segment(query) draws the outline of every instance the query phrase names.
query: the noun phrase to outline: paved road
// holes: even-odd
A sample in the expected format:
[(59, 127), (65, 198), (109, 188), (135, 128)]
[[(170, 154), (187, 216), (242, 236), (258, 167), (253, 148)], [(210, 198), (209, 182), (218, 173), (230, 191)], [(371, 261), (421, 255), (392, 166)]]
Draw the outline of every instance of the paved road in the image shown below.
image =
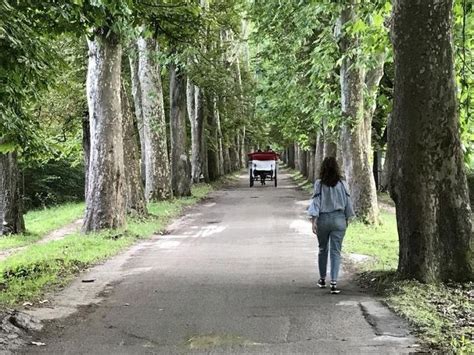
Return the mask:
[[(317, 243), (310, 233), (310, 226), (305, 217), (308, 195), (296, 187), (287, 174), (281, 174), (278, 188), (268, 185), (249, 188), (246, 175), (242, 175), (238, 182), (212, 194), (206, 201), (190, 210), (184, 217), (172, 226), (169, 235), (158, 237), (133, 250), (118, 264), (109, 264), (109, 272), (122, 275), (102, 292), (103, 301), (96, 305), (81, 308), (79, 312), (66, 319), (53, 321), (36, 339), (48, 344), (44, 347), (28, 347), (23, 350), (32, 353), (132, 354), (231, 353), (348, 353), (396, 353), (407, 352), (414, 341), (406, 332), (406, 325), (367, 295), (360, 293), (348, 274), (343, 272), (340, 286), (344, 292), (336, 296), (316, 287), (317, 275), (315, 264)], [(93, 277), (100, 279), (101, 272), (92, 270)]]

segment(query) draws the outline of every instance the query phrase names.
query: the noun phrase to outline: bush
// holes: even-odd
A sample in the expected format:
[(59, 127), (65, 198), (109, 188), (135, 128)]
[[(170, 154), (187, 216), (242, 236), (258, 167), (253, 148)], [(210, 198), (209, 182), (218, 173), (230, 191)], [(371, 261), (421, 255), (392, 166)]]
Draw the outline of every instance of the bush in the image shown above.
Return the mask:
[(84, 200), (84, 189), (85, 181), (83, 165), (76, 166), (72, 166), (70, 162), (66, 160), (51, 160), (44, 165), (33, 167), (25, 167), (22, 171), (22, 179), (24, 207), (26, 211), (31, 209), (61, 204), (68, 202), (76, 202)]

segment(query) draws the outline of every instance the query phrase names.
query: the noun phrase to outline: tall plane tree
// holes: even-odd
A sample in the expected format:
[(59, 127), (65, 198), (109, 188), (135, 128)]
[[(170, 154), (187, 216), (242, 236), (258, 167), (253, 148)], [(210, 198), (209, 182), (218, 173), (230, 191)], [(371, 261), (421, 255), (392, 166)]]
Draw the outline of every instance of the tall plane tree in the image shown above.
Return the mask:
[(138, 72), (140, 93), (136, 93), (141, 100), (141, 110), (143, 130), (142, 137), (144, 141), (143, 145), (145, 162), (145, 193), (147, 200), (161, 200), (166, 199), (172, 196), (171, 179), (169, 163), (169, 157), (167, 149), (167, 142), (166, 125), (160, 67), (156, 58), (158, 48), (156, 40), (151, 38), (138, 38), (139, 59)]
[(86, 201), (86, 212), (82, 231), (89, 232), (107, 228), (118, 228), (125, 224), (125, 177), (123, 147), (123, 135), (121, 97), (121, 67), (122, 49), (119, 36), (112, 32), (107, 28), (100, 28), (96, 30), (93, 40), (88, 40), (89, 50), (89, 60), (87, 80), (87, 96), (89, 108), (90, 126), (90, 148), (89, 171)]
[(358, 57), (352, 53), (356, 47), (361, 44), (358, 35), (351, 33), (348, 25), (355, 22), (359, 5), (357, 1), (351, 0), (342, 10), (340, 18), (341, 35), (339, 39), (339, 45), (344, 56), (342, 62), (340, 71), (341, 89), (341, 103), (342, 113), (346, 122), (343, 126), (341, 134), (341, 142), (343, 149), (344, 172), (348, 180), (357, 215), (368, 223), (376, 223), (378, 219), (378, 212), (376, 188), (369, 157), (371, 149), (370, 138), (372, 115), (364, 113), (364, 101), (365, 71), (361, 64), (356, 62)]
[(0, 24), (0, 61), (1, 65), (0, 106), (0, 235), (19, 233), (24, 231), (24, 225), (20, 187), (18, 160), (22, 152), (21, 147), (29, 146), (32, 150), (39, 145), (34, 118), (30, 114), (28, 108), (38, 97), (39, 92), (47, 87), (51, 74), (50, 70), (57, 60), (56, 53), (51, 50), (50, 44), (45, 38), (44, 33), (49, 31), (39, 19), (44, 15), (44, 9), (33, 9), (24, 2), (13, 2), (1, 1), (0, 6), (1, 19)]
[(187, 152), (186, 119), (187, 110), (186, 101), (186, 79), (181, 69), (174, 64), (170, 65), (170, 122), (171, 144), (171, 154), (172, 186), (174, 195), (179, 197), (191, 195), (191, 168)]
[(395, 75), (394, 110), (389, 127), (389, 161), (391, 165), (390, 192), (395, 202), (400, 245), (399, 262), (399, 271), (403, 276), (425, 281), (470, 280), (474, 278), (474, 255), (471, 225), (471, 214), (460, 139), (453, 60), (452, 25), (452, 0), (440, 1), (423, 1), (399, 0), (394, 2), (392, 37), (394, 47)]

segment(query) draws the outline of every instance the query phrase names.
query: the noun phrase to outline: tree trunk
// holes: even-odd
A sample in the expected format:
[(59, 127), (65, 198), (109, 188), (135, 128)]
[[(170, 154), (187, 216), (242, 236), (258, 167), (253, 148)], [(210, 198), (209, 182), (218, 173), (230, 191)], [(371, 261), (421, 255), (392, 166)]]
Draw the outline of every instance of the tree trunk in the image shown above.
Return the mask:
[(332, 157), (336, 158), (337, 156), (337, 144), (333, 142), (328, 139), (325, 139), (324, 144), (324, 156), (327, 157)]
[(202, 164), (201, 161), (201, 146), (202, 138), (199, 129), (200, 127), (202, 133), (202, 123), (199, 128), (197, 110), (197, 105), (199, 104), (199, 100), (196, 96), (198, 95), (199, 90), (188, 78), (186, 87), (187, 101), (187, 107), (188, 117), (190, 122), (191, 128), (191, 171), (192, 181), (197, 184), (200, 180)]
[(214, 109), (215, 103), (211, 96), (208, 94), (205, 101), (206, 105), (205, 116), (206, 114), (208, 125), (208, 135), (209, 139), (207, 142), (208, 168), (208, 172), (210, 181), (214, 181), (218, 179), (219, 175), (219, 164), (218, 143), (218, 139), (217, 122), (215, 116), (216, 110)]
[(245, 141), (246, 141), (246, 129), (245, 125), (242, 129), (241, 138), (241, 143), (240, 147), (241, 151), (240, 152), (241, 162), (241, 166), (245, 168), (246, 166), (247, 168), (247, 149)]
[(225, 145), (224, 145), (223, 149), (223, 153), (224, 161), (223, 159), (224, 165), (224, 172), (225, 174), (229, 174), (232, 170), (232, 167), (230, 153), (230, 149), (229, 147), (225, 147)]
[(141, 92), (143, 123), (143, 132), (145, 156), (145, 195), (147, 200), (163, 200), (172, 197), (171, 181), (171, 177), (167, 143), (166, 123), (163, 99), (163, 95), (160, 71), (160, 67), (155, 58), (157, 49), (156, 41), (152, 39), (139, 38), (137, 42), (139, 51), (139, 80)]
[(288, 148), (288, 166), (293, 169), (295, 168), (295, 146), (294, 144), (290, 144)]
[(426, 2), (399, 0), (394, 4), (392, 38), (394, 48), (395, 78), (394, 109), (389, 128), (389, 161), (391, 166), (390, 193), (396, 204), (398, 230), (400, 246), (398, 270), (402, 276), (417, 279), (424, 282), (474, 280), (474, 256), (471, 226), (471, 213), (460, 139), (453, 58), (452, 1)]
[(324, 138), (322, 133), (318, 133), (316, 141), (315, 154), (315, 165), (314, 178), (315, 180), (320, 178), (321, 166), (324, 159)]
[(122, 85), (121, 99), (122, 106), (124, 158), (125, 176), (126, 184), (125, 189), (126, 207), (127, 213), (136, 216), (145, 216), (148, 214), (141, 173), (138, 132), (135, 127), (129, 99), (124, 86)]
[(170, 124), (171, 146), (171, 157), (172, 185), (174, 197), (191, 196), (191, 168), (187, 153), (186, 118), (186, 79), (183, 73), (174, 64), (170, 64)]
[(306, 157), (306, 153), (307, 153), (304, 149), (300, 148), (299, 149), (299, 165), (300, 169), (299, 170), (301, 174), (305, 177), (307, 177), (307, 172)]
[(308, 157), (309, 155), (309, 159), (308, 164), (309, 162), (308, 171), (308, 179), (310, 182), (314, 182), (315, 181), (315, 177), (316, 157), (316, 145), (312, 145), (309, 152)]
[(140, 86), (139, 71), (139, 67), (138, 52), (137, 47), (133, 47), (137, 50), (129, 57), (130, 68), (131, 72), (131, 78), (132, 94), (134, 105), (135, 115), (139, 134), (140, 146), (140, 155), (141, 177), (145, 184), (146, 170), (146, 158), (145, 154), (146, 148), (145, 142), (144, 127), (143, 119), (142, 102), (142, 94)]
[(373, 173), (377, 191), (380, 191), (381, 184), (382, 166), (382, 151), (380, 150), (376, 150), (375, 152), (374, 150), (373, 161)]
[(314, 174), (313, 166), (314, 152), (313, 148), (311, 147), (309, 148), (311, 149), (305, 152), (306, 162), (306, 175), (305, 175), (308, 181), (312, 181), (313, 179), (313, 172)]
[(205, 182), (209, 183), (210, 181), (209, 175), (208, 160), (208, 146), (206, 130), (207, 122), (207, 106), (205, 94), (203, 90), (199, 88), (199, 97), (195, 96), (195, 100), (199, 102), (197, 110), (198, 120), (202, 122), (201, 137), (201, 171)]
[[(367, 137), (371, 134), (367, 132), (367, 125), (365, 121), (363, 95), (365, 78), (363, 69), (357, 65), (347, 56), (342, 60), (340, 77), (341, 83), (341, 100), (342, 112), (346, 119), (341, 135), (341, 141), (344, 153), (343, 160), (345, 175), (348, 182), (357, 216), (367, 223), (373, 224), (378, 222), (378, 209), (375, 183), (370, 162), (370, 147), (367, 147)], [(341, 12), (341, 26), (343, 29), (348, 22), (353, 22), (356, 18), (356, 0), (351, 0), (350, 4)], [(342, 52), (346, 53), (358, 45), (358, 38), (348, 34), (345, 30), (339, 42)]]
[(300, 149), (299, 145), (295, 143), (294, 146), (295, 147), (294, 150), (294, 160), (295, 170), (300, 171)]
[(11, 234), (18, 234), (25, 231), (25, 226), (23, 217), (22, 204), (20, 193), (20, 186), (18, 166), (16, 153), (0, 153), (0, 236)]
[(387, 144), (387, 149), (385, 153), (385, 162), (384, 160), (381, 176), (381, 181), (379, 190), (383, 192), (384, 192), (388, 191), (389, 187), (390, 173), (389, 151), (389, 147)]
[(240, 165), (241, 160), (239, 154), (240, 149), (239, 148), (239, 134), (237, 133), (238, 134), (234, 136), (233, 143), (230, 147), (229, 149), (231, 165), (231, 171), (233, 172), (237, 171), (241, 169), (241, 163)]
[(218, 172), (219, 176), (225, 175), (224, 158), (223, 136), (221, 126), (221, 117), (219, 109), (217, 102), (214, 102), (214, 109), (215, 111), (214, 118), (216, 121), (217, 135), (218, 139), (217, 143), (218, 155)]
[(84, 158), (84, 169), (85, 179), (84, 198), (88, 197), (87, 196), (87, 191), (89, 174), (90, 154), (90, 128), (89, 115), (88, 111), (85, 111), (82, 122), (82, 130), (83, 136), (82, 143)]
[(90, 157), (89, 172), (84, 223), (82, 228), (84, 232), (96, 231), (107, 228), (118, 228), (124, 226), (126, 212), (124, 194), (125, 183), (121, 99), (121, 66), (122, 48), (115, 34), (97, 34), (93, 41), (88, 41), (89, 49), (89, 60), (87, 80), (87, 95), (89, 108), (90, 132)]

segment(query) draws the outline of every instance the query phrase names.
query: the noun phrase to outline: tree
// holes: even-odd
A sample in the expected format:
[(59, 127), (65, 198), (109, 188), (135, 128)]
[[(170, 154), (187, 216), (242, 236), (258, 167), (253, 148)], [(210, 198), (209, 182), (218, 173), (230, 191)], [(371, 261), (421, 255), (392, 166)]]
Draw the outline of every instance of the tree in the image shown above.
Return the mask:
[(126, 207), (127, 213), (137, 216), (146, 216), (148, 213), (141, 174), (140, 157), (138, 138), (138, 131), (135, 127), (133, 114), (131, 110), (130, 103), (125, 86), (122, 84), (121, 97), (123, 123), (123, 142), (124, 150), (125, 184)]
[(394, 4), (393, 15), (392, 42), (394, 47), (395, 74), (394, 110), (389, 129), (390, 193), (396, 204), (400, 249), (398, 270), (404, 277), (417, 279), (426, 282), (456, 280), (472, 280), (474, 276), (474, 261), (471, 216), (460, 138), (454, 73), (452, 31), (452, 1), (436, 2), (419, 2), (408, 0), (399, 0)]
[(187, 153), (186, 120), (186, 79), (182, 71), (174, 63), (170, 67), (170, 124), (171, 146), (171, 170), (173, 194), (178, 197), (187, 196), (191, 195), (191, 168)]
[(148, 201), (153, 200), (162, 200), (170, 198), (172, 193), (170, 167), (167, 143), (166, 125), (160, 67), (159, 63), (156, 58), (158, 47), (156, 40), (151, 38), (146, 39), (142, 37), (138, 39), (139, 63), (138, 69), (139, 85), (136, 89), (136, 96), (135, 101), (138, 102), (141, 98), (141, 104), (135, 113), (143, 115), (141, 120), (143, 132), (142, 136), (145, 162), (145, 195)]
[(0, 154), (0, 171), (2, 172), (0, 175), (0, 236), (8, 234), (15, 234), (23, 232), (25, 228), (22, 211), (21, 201), (19, 193), (20, 184), (16, 157), (15, 153), (10, 152), (5, 154)]
[(123, 135), (121, 97), (121, 65), (122, 51), (120, 37), (104, 28), (98, 29), (93, 40), (88, 40), (90, 54), (87, 81), (87, 93), (89, 106), (90, 128), (90, 154), (88, 183), (86, 201), (86, 210), (83, 227), (84, 232), (96, 231), (101, 229), (122, 227), (125, 223), (125, 175), (123, 149)]
[(371, 125), (373, 110), (365, 111), (364, 100), (364, 89), (365, 85), (371, 93), (375, 90), (381, 77), (377, 77), (378, 71), (367, 76), (367, 84), (365, 70), (357, 61), (359, 57), (351, 52), (360, 45), (359, 35), (350, 33), (348, 25), (356, 21), (358, 8), (357, 2), (352, 0), (343, 8), (340, 18), (341, 35), (339, 43), (343, 56), (340, 72), (341, 82), (341, 103), (342, 113), (345, 119), (340, 138), (343, 151), (344, 172), (349, 184), (356, 214), (367, 223), (378, 223), (378, 209), (375, 182), (370, 163), (371, 146), (370, 142), (371, 132)]
[(49, 47), (42, 36), (43, 30), (34, 19), (28, 16), (28, 9), (23, 8), (20, 4), (12, 4), (4, 0), (0, 4), (0, 11), (2, 15), (0, 21), (0, 61), (1, 65), (0, 72), (0, 127), (0, 235), (24, 232), (23, 212), (20, 198), (18, 176), (18, 157), (22, 147), (29, 145), (34, 146), (36, 142), (35, 137), (35, 123), (31, 120), (26, 103), (34, 102), (40, 90), (44, 88), (49, 74), (49, 60), (53, 58), (50, 54)]

